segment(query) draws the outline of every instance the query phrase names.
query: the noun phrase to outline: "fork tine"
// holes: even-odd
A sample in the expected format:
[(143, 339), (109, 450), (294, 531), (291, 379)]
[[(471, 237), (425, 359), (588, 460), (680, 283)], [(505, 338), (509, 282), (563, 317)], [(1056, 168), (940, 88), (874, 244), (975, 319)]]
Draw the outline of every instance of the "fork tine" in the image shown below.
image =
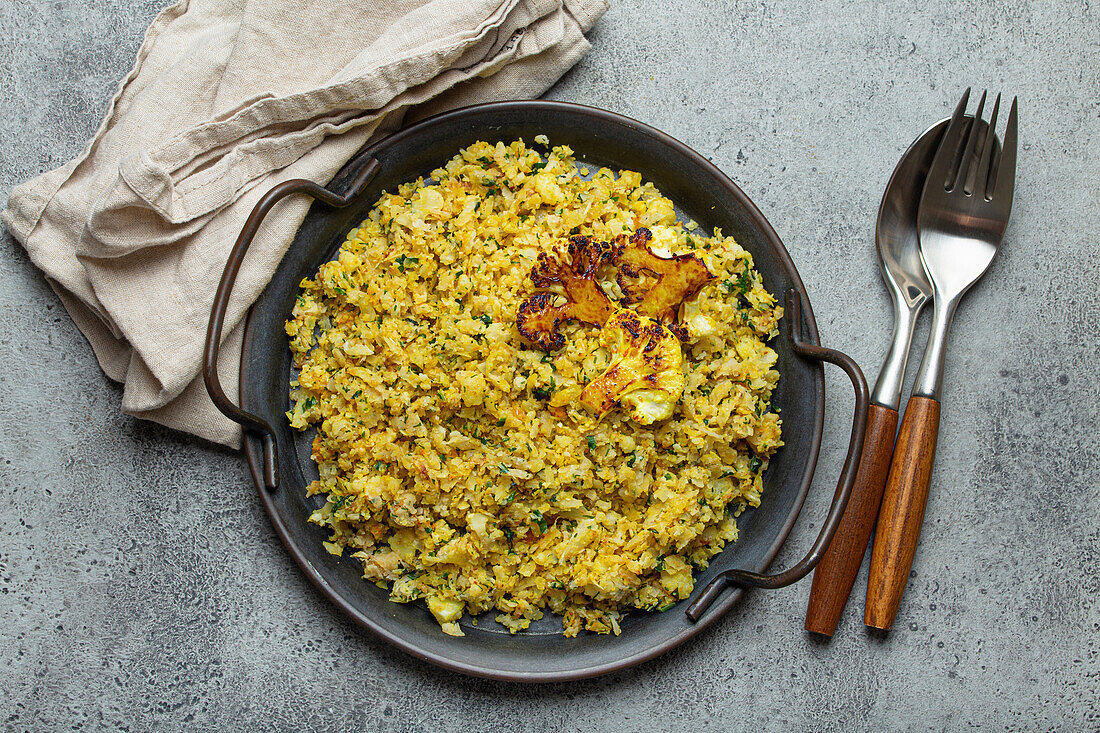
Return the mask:
[(956, 169), (955, 155), (963, 132), (965, 121), (965, 113), (971, 89), (967, 88), (964, 93), (952, 116), (951, 120), (941, 139), (928, 174), (927, 180), (940, 181), (945, 191)]
[(998, 118), (1001, 96), (998, 92), (990, 118), (982, 153), (978, 166), (973, 188), (966, 192), (972, 193), (974, 189), (984, 186), (985, 190), (988, 191), (992, 182), (993, 175), (992, 160), (996, 137), (996, 125)]
[(1017, 112), (1017, 98), (1014, 97), (1010, 110), (1000, 158), (997, 164), (996, 179), (991, 191), (987, 185), (986, 200), (992, 200), (995, 196), (1010, 205), (1013, 197), (1017, 147), (1017, 129), (1018, 125)]
[(969, 127), (966, 143), (963, 148), (963, 152), (955, 178), (954, 182), (951, 186), (951, 191), (963, 186), (964, 190), (972, 168), (972, 159), (977, 140), (980, 134), (982, 123), (982, 114), (987, 94), (984, 90)]

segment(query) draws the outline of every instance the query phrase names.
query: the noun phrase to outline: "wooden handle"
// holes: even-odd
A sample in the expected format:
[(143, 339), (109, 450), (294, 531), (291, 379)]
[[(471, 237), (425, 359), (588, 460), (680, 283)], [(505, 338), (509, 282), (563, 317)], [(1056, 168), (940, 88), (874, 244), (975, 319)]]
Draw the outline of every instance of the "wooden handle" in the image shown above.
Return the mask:
[(926, 506), (936, 447), (941, 403), (930, 398), (915, 395), (909, 400), (897, 439), (875, 532), (865, 608), (865, 625), (886, 630), (892, 627), (910, 572), (917, 546)]
[(889, 469), (899, 417), (896, 410), (872, 403), (869, 408), (865, 440), (861, 454), (859, 467), (852, 493), (836, 533), (826, 552), (814, 572), (805, 624), (806, 630), (829, 636), (833, 634), (851, 591), (867, 548), (879, 509)]

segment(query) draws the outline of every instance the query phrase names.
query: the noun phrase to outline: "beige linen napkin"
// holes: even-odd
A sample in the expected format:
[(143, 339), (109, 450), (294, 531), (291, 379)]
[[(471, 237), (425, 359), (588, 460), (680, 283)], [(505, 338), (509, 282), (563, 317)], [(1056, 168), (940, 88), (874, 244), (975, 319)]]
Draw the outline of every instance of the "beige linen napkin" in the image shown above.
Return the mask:
[[(417, 117), (481, 101), (539, 96), (590, 48), (583, 34), (606, 9), (606, 0), (393, 0), (367, 3), (320, 0), (183, 0), (163, 11), (149, 27), (134, 67), (121, 84), (97, 133), (78, 159), (15, 188), (1, 218), (57, 292), (110, 378), (124, 383), (123, 411), (230, 446), (239, 445), (240, 429), (217, 412), (205, 392), (200, 372), (203, 340), (215, 289), (230, 248), (251, 208), (271, 186), (294, 177), (326, 183), (363, 144), (396, 129), (412, 107)], [(280, 204), (267, 218), (245, 259), (228, 312), (220, 372), (227, 393), (235, 397), (244, 315), (268, 282), (310, 205), (305, 197)]]

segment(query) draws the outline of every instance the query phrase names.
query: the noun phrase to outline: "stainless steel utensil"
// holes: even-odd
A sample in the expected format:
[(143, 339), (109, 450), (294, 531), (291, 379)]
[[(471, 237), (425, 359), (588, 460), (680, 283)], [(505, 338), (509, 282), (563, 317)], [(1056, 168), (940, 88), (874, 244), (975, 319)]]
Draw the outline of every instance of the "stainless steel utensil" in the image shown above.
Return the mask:
[[(932, 299), (932, 288), (920, 259), (917, 214), (928, 171), (950, 119), (944, 119), (923, 132), (901, 158), (888, 184), (880, 206), (876, 234), (881, 270), (893, 303), (894, 325), (890, 348), (877, 380), (868, 414), (867, 434), (852, 497), (828, 551), (815, 571), (805, 623), (806, 630), (831, 636), (841, 616), (866, 551), (878, 513), (893, 451), (899, 418), (898, 409), (916, 319), (923, 306)], [(984, 131), (987, 126), (984, 121), (978, 121)]]
[(878, 513), (894, 443), (898, 421), (898, 411), (907, 360), (917, 315), (932, 296), (932, 287), (920, 262), (917, 214), (927, 174), (949, 120), (945, 119), (930, 127), (913, 142), (899, 160), (887, 185), (880, 205), (875, 233), (882, 275), (892, 299), (894, 317), (891, 344), (872, 394), (865, 440), (853, 493), (830, 546), (814, 573), (805, 625), (806, 630), (826, 635), (833, 634), (855, 581)]
[(1014, 189), (1017, 137), (1017, 100), (1013, 98), (1002, 148), (998, 154), (995, 131), (1000, 102), (998, 95), (987, 127), (980, 122), (986, 98), (984, 91), (972, 121), (965, 114), (970, 92), (968, 88), (957, 107), (929, 171), (918, 213), (921, 261), (932, 284), (934, 305), (932, 330), (896, 442), (875, 533), (865, 613), (866, 625), (888, 630), (893, 623), (916, 550), (928, 494), (937, 438), (946, 338), (957, 306), (965, 292), (986, 272), (1002, 240), (1010, 215)]

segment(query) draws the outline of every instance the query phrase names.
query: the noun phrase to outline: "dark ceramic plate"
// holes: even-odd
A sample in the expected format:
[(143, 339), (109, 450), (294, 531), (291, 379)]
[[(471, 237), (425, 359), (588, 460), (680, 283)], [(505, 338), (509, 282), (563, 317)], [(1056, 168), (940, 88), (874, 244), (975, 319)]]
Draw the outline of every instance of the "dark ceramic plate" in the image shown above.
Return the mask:
[[(772, 293), (801, 301), (801, 340), (815, 346), (819, 336), (804, 286), (784, 245), (759, 210), (722, 172), (688, 147), (651, 127), (609, 112), (565, 103), (534, 101), (482, 105), (447, 113), (416, 124), (362, 151), (332, 182), (330, 190), (359, 188), (368, 177), (362, 170), (371, 157), (380, 163), (377, 174), (340, 209), (316, 201), (266, 290), (254, 306), (247, 321), (240, 377), (241, 407), (274, 427), (279, 488), (264, 489), (264, 441), (248, 431), (244, 450), (275, 530), (311, 581), (356, 622), (417, 657), (471, 675), (523, 681), (557, 681), (590, 677), (636, 664), (679, 645), (716, 621), (737, 602), (742, 590), (717, 584), (710, 588), (709, 607), (695, 622), (685, 611), (712, 582), (734, 567), (763, 573), (787, 537), (810, 486), (820, 446), (825, 401), (822, 363), (799, 354), (786, 332), (773, 340), (781, 377), (773, 402), (782, 412), (784, 445), (765, 472), (762, 505), (739, 518), (740, 539), (726, 548), (697, 579), (695, 595), (665, 612), (632, 612), (625, 617), (620, 636), (583, 634), (573, 639), (561, 636), (559, 618), (549, 616), (526, 632), (511, 636), (486, 613), (474, 627), (468, 617), (461, 620), (464, 638), (445, 636), (422, 602), (401, 605), (388, 601), (387, 592), (362, 579), (359, 561), (331, 556), (321, 544), (327, 533), (306, 520), (321, 501), (304, 490), (317, 471), (309, 458), (309, 437), (290, 428), (283, 413), (289, 408), (288, 385), (291, 375), (291, 356), (283, 327), (297, 295), (299, 282), (333, 256), (348, 232), (361, 221), (383, 191), (432, 172), (462, 148), (478, 140), (497, 141), (548, 135), (552, 144), (569, 144), (580, 163), (638, 171), (707, 232), (718, 226), (751, 252), (767, 287)], [(215, 306), (211, 342), (215, 353), (221, 323)], [(241, 257), (251, 237), (247, 226), (238, 245)], [(808, 556), (797, 577), (804, 575), (818, 558)], [(224, 299), (232, 286), (231, 266), (227, 266)], [(835, 527), (843, 500), (825, 523)]]

